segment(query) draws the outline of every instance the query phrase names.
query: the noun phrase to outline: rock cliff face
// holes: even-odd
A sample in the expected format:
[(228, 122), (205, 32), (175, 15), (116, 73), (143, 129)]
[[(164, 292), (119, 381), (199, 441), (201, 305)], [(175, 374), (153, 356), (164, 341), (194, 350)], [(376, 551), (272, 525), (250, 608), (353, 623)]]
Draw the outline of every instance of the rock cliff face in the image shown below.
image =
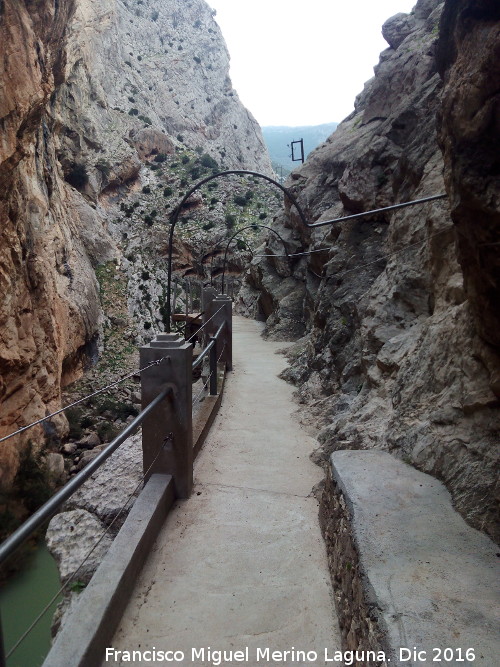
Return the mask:
[[(39, 3), (28, 8), (25, 3), (2, 3), (0, 28), (5, 67), (1, 84), (0, 111), (2, 138), (0, 153), (0, 291), (2, 295), (0, 310), (0, 434), (5, 434), (58, 406), (60, 386), (72, 358), (76, 367), (79, 353), (90, 344), (95, 334), (99, 315), (97, 285), (85, 244), (86, 235), (95, 232), (100, 236), (101, 255), (111, 252), (112, 244), (103, 230), (103, 221), (87, 203), (60, 178), (57, 166), (54, 121), (50, 113), (50, 98), (64, 78), (65, 52), (61, 49), (74, 7), (74, 2), (63, 1), (53, 8), (52, 3)], [(9, 486), (16, 471), (19, 443), (12, 440), (2, 444), (1, 456), (2, 485)], [(80, 271), (72, 273), (69, 267), (77, 263)], [(52, 427), (62, 426), (56, 418)]]
[[(415, 466), (444, 480), (452, 493), (457, 508), (475, 526), (498, 538), (497, 468), (498, 462), (499, 389), (498, 308), (498, 255), (491, 244), (498, 243), (499, 188), (498, 177), (498, 6), (492, 2), (446, 2), (420, 0), (411, 14), (395, 16), (384, 25), (383, 34), (391, 47), (382, 53), (374, 76), (356, 100), (355, 110), (291, 177), (288, 183), (311, 221), (325, 220), (445, 192), (449, 199), (311, 230), (304, 228), (294, 210), (288, 207), (277, 226), (291, 252), (313, 251), (286, 264), (282, 259), (254, 258), (241, 297), (241, 306), (266, 316), (269, 336), (302, 336), (292, 353), (287, 378), (295, 382), (308, 419), (321, 424), (319, 461), (336, 449), (378, 448), (388, 450)], [(280, 254), (279, 244), (269, 238), (267, 248)], [(436, 114), (440, 119), (439, 139), (443, 152), (437, 147)], [(436, 47), (444, 85), (436, 64)]]
[[(209, 6), (201, 0), (144, 0), (140, 3), (111, 0), (61, 0), (57, 3), (14, 0), (0, 3), (0, 41), (5, 67), (0, 78), (0, 295), (0, 437), (60, 406), (60, 388), (75, 379), (98, 347), (102, 318), (95, 266), (113, 260), (119, 265), (122, 257), (121, 242), (127, 231), (111, 222), (129, 194), (139, 192), (144, 182), (149, 184), (149, 161), (156, 156), (197, 149), (226, 167), (271, 170), (257, 123), (240, 103), (228, 77), (228, 53)], [(43, 436), (59, 435), (67, 428), (64, 416), (45, 427), (4, 443), (0, 454), (1, 485), (8, 489), (16, 472), (19, 451), (28, 438), (40, 442)]]

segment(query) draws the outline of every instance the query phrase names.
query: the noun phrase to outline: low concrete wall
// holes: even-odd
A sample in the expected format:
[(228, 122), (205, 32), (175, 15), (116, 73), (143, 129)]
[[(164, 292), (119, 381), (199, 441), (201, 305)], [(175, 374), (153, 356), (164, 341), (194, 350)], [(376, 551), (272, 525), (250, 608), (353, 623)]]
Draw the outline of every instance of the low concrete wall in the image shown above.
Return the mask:
[(478, 660), (486, 666), (497, 664), (500, 647), (498, 636), (500, 564), (495, 543), (482, 533), (469, 526), (453, 507), (450, 494), (440, 481), (411, 467), (386, 452), (373, 450), (344, 450), (333, 453), (323, 494), (320, 515), (326, 543), (344, 650), (374, 652), (375, 658), (359, 662), (364, 667), (396, 667), (433, 665), (437, 663), (472, 665)]
[(87, 588), (81, 593), (78, 603), (65, 620), (64, 624), (42, 667), (95, 667), (100, 664), (133, 590), (133, 584), (145, 561), (174, 500), (173, 480), (171, 476), (154, 474), (149, 480), (136, 501), (125, 522)]

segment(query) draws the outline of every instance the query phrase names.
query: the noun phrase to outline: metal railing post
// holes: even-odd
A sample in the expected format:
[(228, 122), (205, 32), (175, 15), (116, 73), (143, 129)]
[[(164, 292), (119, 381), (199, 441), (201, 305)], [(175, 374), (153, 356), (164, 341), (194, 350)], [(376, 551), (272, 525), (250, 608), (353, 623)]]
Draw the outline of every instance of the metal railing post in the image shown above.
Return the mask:
[[(210, 395), (214, 396), (217, 395), (218, 374), (217, 363), (217, 346), (216, 342), (210, 350)], [(210, 342), (215, 340), (214, 337), (210, 337)]]
[(218, 337), (216, 346), (217, 352), (217, 358), (224, 362), (228, 371), (232, 371), (232, 301), (225, 293), (217, 296), (208, 304), (207, 313), (207, 331), (209, 336), (213, 336), (217, 331), (220, 325), (224, 323), (222, 334)]
[(160, 334), (150, 343), (140, 348), (141, 367), (166, 357), (165, 361), (144, 371), (141, 375), (141, 393), (142, 405), (146, 406), (164, 389), (170, 387), (172, 391), (144, 420), (142, 428), (143, 463), (144, 471), (149, 469), (156, 457), (158, 457), (148, 476), (154, 473), (169, 474), (173, 476), (176, 495), (179, 499), (189, 497), (193, 486), (193, 449), (192, 416), (192, 344), (175, 334)]

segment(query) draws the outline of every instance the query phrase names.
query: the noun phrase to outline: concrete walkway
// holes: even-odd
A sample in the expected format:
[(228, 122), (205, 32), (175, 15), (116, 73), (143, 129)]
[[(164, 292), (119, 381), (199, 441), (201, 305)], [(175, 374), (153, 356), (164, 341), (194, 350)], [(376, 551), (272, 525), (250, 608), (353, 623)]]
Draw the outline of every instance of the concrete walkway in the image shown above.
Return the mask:
[[(307, 458), (316, 445), (293, 418), (292, 388), (276, 376), (286, 366), (283, 356), (274, 353), (284, 345), (265, 341), (260, 337), (261, 324), (235, 316), (234, 321), (234, 370), (227, 379), (222, 407), (195, 466), (195, 488), (190, 500), (179, 502), (171, 512), (142, 573), (111, 646), (118, 651), (179, 651), (170, 661), (185, 666), (255, 664), (324, 665), (325, 648), (331, 653), (341, 647), (334, 607), (325, 550), (318, 523), (318, 503), (310, 491), (323, 475)], [(102, 665), (145, 664), (124, 653)], [(298, 651), (317, 652), (304, 660)], [(212, 651), (227, 651), (225, 657)]]

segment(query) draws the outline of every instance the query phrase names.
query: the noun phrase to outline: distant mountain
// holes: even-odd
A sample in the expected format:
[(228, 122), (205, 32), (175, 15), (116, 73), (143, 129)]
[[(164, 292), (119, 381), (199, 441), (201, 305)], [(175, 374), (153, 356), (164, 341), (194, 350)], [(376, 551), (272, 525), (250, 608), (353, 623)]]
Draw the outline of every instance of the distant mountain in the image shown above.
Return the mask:
[[(270, 155), (273, 167), (279, 174), (281, 166), (283, 169), (283, 175), (287, 175), (291, 170), (299, 166), (301, 162), (292, 162), (290, 142), (303, 139), (304, 143), (304, 151), (305, 157), (317, 146), (326, 140), (335, 130), (338, 124), (333, 122), (314, 126), (298, 126), (294, 127), (284, 126), (268, 126), (262, 128), (262, 133)], [(297, 145), (294, 152), (297, 158), (300, 154), (300, 146)]]

